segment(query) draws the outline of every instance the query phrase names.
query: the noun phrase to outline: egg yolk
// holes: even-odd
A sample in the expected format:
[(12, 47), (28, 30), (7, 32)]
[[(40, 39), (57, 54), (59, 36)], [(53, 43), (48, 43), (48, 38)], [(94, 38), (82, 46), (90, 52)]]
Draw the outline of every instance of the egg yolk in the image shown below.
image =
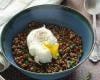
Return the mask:
[(57, 59), (59, 56), (58, 47), (59, 49), (59, 44), (58, 43), (52, 44), (48, 41), (45, 41), (44, 44), (50, 51), (52, 55), (53, 58)]

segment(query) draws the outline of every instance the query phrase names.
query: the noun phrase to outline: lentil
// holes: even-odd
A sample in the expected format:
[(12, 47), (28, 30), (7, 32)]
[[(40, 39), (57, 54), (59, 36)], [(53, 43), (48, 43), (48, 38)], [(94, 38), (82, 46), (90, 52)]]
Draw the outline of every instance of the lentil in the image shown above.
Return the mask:
[(42, 26), (43, 26), (43, 24), (38, 22), (34, 22), (34, 21), (30, 23), (29, 23), (24, 31), (20, 33), (15, 37), (13, 41), (12, 48), (13, 53), (16, 63), (22, 68), (33, 72), (42, 73), (49, 73), (62, 71), (67, 69), (71, 68), (77, 64), (78, 64), (79, 61), (83, 53), (83, 46), (81, 37), (76, 33), (72, 30), (71, 29), (56, 25), (50, 24), (46, 24), (46, 27), (51, 30), (56, 37), (59, 43), (59, 51), (60, 57), (57, 59), (52, 59), (52, 62), (51, 63), (43, 64), (37, 64), (34, 59), (34, 57), (32, 57), (29, 53), (27, 45), (27, 41), (26, 40), (27, 36), (31, 30), (38, 28)]

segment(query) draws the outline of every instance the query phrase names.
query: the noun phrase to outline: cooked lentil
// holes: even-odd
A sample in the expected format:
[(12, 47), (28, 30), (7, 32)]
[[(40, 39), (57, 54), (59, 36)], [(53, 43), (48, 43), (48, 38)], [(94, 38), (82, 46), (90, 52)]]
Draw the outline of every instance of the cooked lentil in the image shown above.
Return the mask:
[(14, 39), (13, 41), (12, 48), (13, 54), (15, 58), (16, 63), (22, 68), (26, 70), (33, 71), (31, 72), (44, 73), (49, 73), (62, 71), (67, 69), (71, 68), (77, 64), (78, 64), (79, 60), (83, 53), (83, 49), (82, 40), (80, 36), (72, 30), (61, 26), (50, 24), (46, 24), (47, 28), (51, 30), (58, 40), (58, 41), (60, 45), (59, 49), (60, 57), (57, 59), (52, 59), (52, 62), (51, 63), (43, 64), (38, 64), (34, 61), (34, 57), (32, 57), (29, 53), (27, 45), (26, 38), (30, 31), (37, 28), (41, 27), (43, 24), (38, 22), (34, 22), (34, 21), (30, 23), (29, 23), (25, 30), (17, 35)]

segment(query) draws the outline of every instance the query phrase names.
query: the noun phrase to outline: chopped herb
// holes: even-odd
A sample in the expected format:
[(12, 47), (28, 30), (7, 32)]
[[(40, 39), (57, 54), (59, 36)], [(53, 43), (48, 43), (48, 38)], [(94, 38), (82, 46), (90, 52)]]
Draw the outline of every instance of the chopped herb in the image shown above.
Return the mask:
[(24, 63), (27, 64), (30, 62), (27, 60), (25, 60)]

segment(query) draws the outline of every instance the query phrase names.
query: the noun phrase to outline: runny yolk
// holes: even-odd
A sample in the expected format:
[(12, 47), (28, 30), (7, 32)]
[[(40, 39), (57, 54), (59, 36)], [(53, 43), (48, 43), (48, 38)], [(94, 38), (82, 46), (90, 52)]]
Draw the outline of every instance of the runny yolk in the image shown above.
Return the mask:
[(59, 51), (58, 53), (59, 44), (58, 43), (52, 44), (48, 41), (45, 41), (44, 44), (50, 51), (52, 55), (53, 58), (56, 59), (59, 57)]

